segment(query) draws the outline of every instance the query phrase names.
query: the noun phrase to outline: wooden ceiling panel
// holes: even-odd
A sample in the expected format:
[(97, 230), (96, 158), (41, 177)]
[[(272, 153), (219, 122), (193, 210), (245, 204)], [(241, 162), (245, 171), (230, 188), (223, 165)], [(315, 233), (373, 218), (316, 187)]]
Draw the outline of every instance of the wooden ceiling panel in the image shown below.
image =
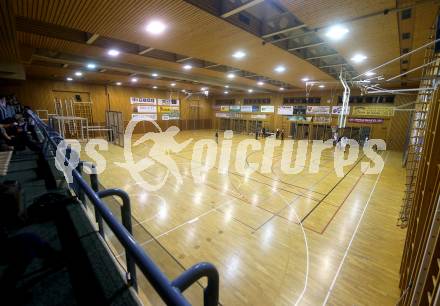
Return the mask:
[[(78, 55), (99, 61), (113, 61), (120, 64), (127, 64), (139, 66), (154, 72), (158, 69), (162, 69), (170, 71), (177, 71), (180, 73), (185, 74), (180, 63), (170, 62), (152, 58), (123, 53), (116, 59), (110, 59), (106, 54), (106, 50), (99, 47), (86, 45), (43, 36), (34, 34), (19, 32), (18, 39), (21, 45), (31, 45), (37, 48), (52, 50), (63, 53)], [(225, 84), (229, 83), (224, 77), (224, 73), (206, 69), (194, 68), (188, 74), (219, 79), (222, 83), (223, 79)], [(237, 81), (241, 84), (257, 90), (256, 81), (244, 78), (236, 77)], [(265, 84), (261, 89), (270, 90), (278, 90), (278, 88), (269, 84)], [(123, 81), (128, 81), (128, 77), (127, 80), (120, 80)]]
[[(343, 56), (361, 73), (378, 66), (389, 60), (399, 56), (400, 52), (399, 41), (399, 33), (397, 25), (397, 13), (390, 13), (387, 15), (380, 15), (355, 21), (349, 24), (349, 36), (345, 39), (335, 43), (331, 43), (332, 47), (336, 50)], [(400, 70), (400, 66), (399, 62), (395, 62), (376, 72), (379, 74), (384, 74), (385, 77), (399, 74)], [(363, 64), (355, 64), (349, 60), (357, 53), (362, 53), (368, 57)]]
[[(336, 42), (329, 42), (329, 44), (343, 56), (357, 71), (361, 73), (379, 65), (390, 59), (399, 56), (400, 52), (399, 43), (399, 34), (396, 13), (390, 13), (386, 15), (378, 15), (373, 17), (356, 19), (356, 18), (395, 7), (396, 3), (392, 0), (367, 0), (363, 1), (341, 0), (330, 1), (328, 0), (284, 0), (282, 1), (291, 12), (298, 17), (311, 28), (322, 27), (338, 23), (345, 20), (355, 19), (355, 20), (345, 24), (349, 30), (347, 37), (340, 41)], [(386, 74), (388, 76), (398, 74), (400, 70), (400, 63), (395, 63), (378, 72)], [(349, 60), (357, 53), (361, 53), (369, 57), (363, 64), (355, 64)], [(324, 41), (328, 41), (328, 39), (325, 35), (325, 30), (317, 32)]]
[[(413, 10), (413, 18), (415, 18), (413, 44), (413, 49), (425, 44), (433, 39), (430, 37), (433, 33), (433, 26), (435, 22), (438, 11), (438, 4), (437, 9), (433, 9), (432, 4), (428, 3), (420, 6)], [(410, 62), (410, 69), (417, 67), (424, 63), (425, 50), (415, 53), (411, 55)], [(422, 70), (420, 70), (411, 74), (412, 77), (421, 75)]]
[(297, 17), (311, 27), (318, 27), (325, 26), (358, 17), (382, 11), (386, 9), (394, 8), (396, 5), (396, 0), (329, 0), (282, 0), (281, 2)]
[[(152, 86), (158, 86), (158, 88), (163, 90), (178, 91), (182, 89), (196, 92), (200, 91), (200, 85), (184, 83), (185, 82), (176, 82), (176, 87), (170, 87), (170, 82), (165, 80), (156, 80), (144, 78), (139, 78), (138, 82), (135, 84), (130, 83), (127, 77), (113, 73), (106, 72), (102, 73), (96, 72), (87, 72), (84, 76), (79, 79), (74, 76), (75, 69), (56, 67), (44, 65), (35, 64), (31, 65), (27, 65), (26, 68), (27, 76), (30, 78), (40, 78), (61, 81), (65, 81), (68, 76), (74, 78), (74, 82), (82, 82), (114, 85), (121, 80), (124, 86), (139, 87), (145, 87), (152, 88)], [(210, 87), (210, 92), (218, 94), (222, 94), (222, 89)], [(234, 93), (233, 89), (230, 93)]]
[(19, 62), (20, 58), (18, 46), (16, 36), (15, 24), (15, 20), (13, 16), (13, 12), (11, 4), (11, 1), (4, 0), (0, 0), (0, 60), (9, 60)]
[[(225, 21), (199, 9), (181, 0), (127, 0), (122, 2), (118, 0), (94, 1), (78, 0), (74, 1), (42, 0), (21, 0), (15, 2), (15, 11), (18, 16), (22, 16), (77, 29), (139, 44), (213, 62), (231, 66), (276, 79), (299, 87), (304, 85), (300, 80), (305, 74), (314, 79), (331, 80), (330, 76), (307, 62), (279, 48), (269, 44), (263, 46), (261, 39), (238, 28)], [(144, 29), (146, 22), (153, 19), (162, 19), (167, 25), (167, 32), (158, 38), (147, 34)], [(237, 61), (232, 59), (231, 54), (238, 49), (245, 49), (248, 54), (247, 60)], [(279, 75), (272, 70), (279, 64), (284, 64), (287, 68), (286, 73)]]

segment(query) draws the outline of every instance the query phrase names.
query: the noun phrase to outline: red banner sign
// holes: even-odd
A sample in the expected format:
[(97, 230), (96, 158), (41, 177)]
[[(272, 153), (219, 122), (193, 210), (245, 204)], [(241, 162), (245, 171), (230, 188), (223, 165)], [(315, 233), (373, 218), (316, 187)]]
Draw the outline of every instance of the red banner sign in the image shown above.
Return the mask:
[(353, 123), (363, 123), (368, 124), (383, 123), (384, 121), (384, 119), (380, 118), (348, 118), (348, 122)]

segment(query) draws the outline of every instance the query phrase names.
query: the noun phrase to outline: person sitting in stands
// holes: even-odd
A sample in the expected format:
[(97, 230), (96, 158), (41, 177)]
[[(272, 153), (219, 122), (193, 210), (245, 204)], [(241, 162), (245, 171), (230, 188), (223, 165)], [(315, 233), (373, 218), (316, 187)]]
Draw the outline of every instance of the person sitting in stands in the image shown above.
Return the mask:
[(0, 137), (5, 141), (8, 146), (13, 146), (15, 150), (21, 151), (25, 149), (27, 145), (31, 150), (35, 151), (39, 151), (40, 147), (34, 142), (29, 139), (27, 133), (24, 131), (23, 126), (19, 126), (17, 122), (12, 118), (4, 119), (0, 126), (1, 133)]

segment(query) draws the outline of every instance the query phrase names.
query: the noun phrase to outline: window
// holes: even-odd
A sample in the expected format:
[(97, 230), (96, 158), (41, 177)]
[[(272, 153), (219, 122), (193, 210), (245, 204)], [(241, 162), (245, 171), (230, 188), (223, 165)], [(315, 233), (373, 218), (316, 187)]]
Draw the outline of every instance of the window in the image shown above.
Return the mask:
[[(354, 103), (354, 104), (367, 103), (394, 103), (395, 96), (393, 95), (385, 95), (381, 96), (351, 96), (349, 100), (349, 104)], [(338, 103), (342, 105), (342, 96), (339, 96)]]
[(321, 100), (321, 97), (284, 97), (283, 100), (283, 104), (298, 104), (302, 103), (315, 104), (319, 104)]
[(271, 103), (271, 99), (269, 98), (244, 98), (243, 100), (243, 104), (246, 105), (252, 105), (265, 104), (269, 104)]
[(218, 99), (215, 101), (215, 105), (234, 105), (235, 103), (235, 99)]
[(403, 20), (411, 18), (412, 13), (411, 9), (406, 9), (402, 11), (401, 14), (401, 19)]

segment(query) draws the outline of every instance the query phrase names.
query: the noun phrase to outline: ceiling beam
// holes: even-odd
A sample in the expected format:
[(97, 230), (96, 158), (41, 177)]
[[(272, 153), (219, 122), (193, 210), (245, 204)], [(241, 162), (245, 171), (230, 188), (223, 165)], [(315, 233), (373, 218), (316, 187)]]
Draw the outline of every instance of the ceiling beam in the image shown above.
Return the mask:
[(331, 53), (333, 54), (322, 55), (314, 57), (307, 58), (304, 60), (310, 60), (324, 58), (336, 56), (340, 56), (340, 54), (338, 53)]
[(220, 64), (213, 64), (211, 65), (205, 66), (202, 68), (212, 68), (217, 67), (222, 65)]
[(262, 36), (262, 38), (266, 38), (270, 37), (287, 32), (302, 28), (306, 27), (306, 25), (305, 24), (302, 24), (298, 25), (287, 28), (271, 33), (266, 34)]
[(190, 59), (192, 59), (192, 57), (187, 57), (183, 58), (176, 60), (176, 62), (180, 63)]
[(148, 48), (143, 50), (139, 52), (138, 51), (138, 55), (142, 55), (152, 51), (155, 49), (151, 47)]
[[(142, 67), (135, 65), (104, 60), (98, 61), (97, 59), (96, 64), (101, 68), (100, 72), (111, 71), (116, 71), (131, 74), (135, 74), (139, 77), (145, 77), (151, 79), (151, 72), (154, 71), (158, 73), (162, 77), (173, 79), (178, 79), (188, 81), (196, 81), (200, 83), (212, 86), (224, 87), (225, 84), (227, 84), (223, 78), (219, 78), (186, 74), (167, 70), (158, 69), (154, 69), (146, 67)], [(39, 53), (35, 53), (32, 59), (53, 63), (62, 64), (66, 63), (74, 66), (79, 65), (83, 65), (83, 63), (88, 61), (88, 59), (84, 57), (67, 54), (61, 54), (57, 57), (48, 56), (44, 50), (39, 50)], [(247, 91), (249, 85), (229, 84), (232, 89)]]
[(258, 4), (263, 2), (265, 0), (252, 0), (248, 2), (241, 5), (221, 15), (222, 18), (227, 18), (240, 12), (247, 9), (252, 7)]
[(340, 64), (336, 64), (321, 66), (319, 67), (320, 69), (325, 68), (336, 67), (341, 66), (348, 65), (348, 63), (338, 63)]
[(90, 45), (94, 43), (99, 37), (101, 35), (94, 33), (96, 34), (91, 35), (86, 42), (86, 44)]
[(326, 44), (326, 42), (318, 42), (320, 43), (315, 43), (301, 46), (292, 48), (289, 48), (288, 51), (293, 51), (302, 49), (309, 48), (321, 45)]

